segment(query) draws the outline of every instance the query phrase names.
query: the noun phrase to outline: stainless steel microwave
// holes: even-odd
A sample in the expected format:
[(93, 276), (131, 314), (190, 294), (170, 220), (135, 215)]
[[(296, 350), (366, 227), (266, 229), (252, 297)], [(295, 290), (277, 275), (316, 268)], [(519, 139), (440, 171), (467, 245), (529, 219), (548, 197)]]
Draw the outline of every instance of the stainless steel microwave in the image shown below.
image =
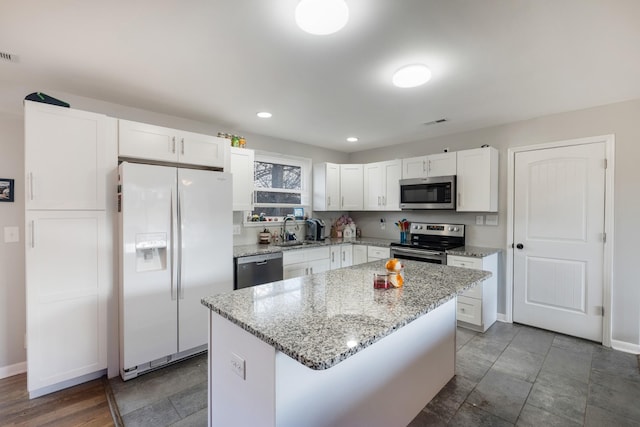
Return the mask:
[(456, 175), (446, 176), (423, 178), (416, 178), (400, 180), (400, 208), (404, 210), (421, 210), (432, 209), (451, 210), (456, 208)]

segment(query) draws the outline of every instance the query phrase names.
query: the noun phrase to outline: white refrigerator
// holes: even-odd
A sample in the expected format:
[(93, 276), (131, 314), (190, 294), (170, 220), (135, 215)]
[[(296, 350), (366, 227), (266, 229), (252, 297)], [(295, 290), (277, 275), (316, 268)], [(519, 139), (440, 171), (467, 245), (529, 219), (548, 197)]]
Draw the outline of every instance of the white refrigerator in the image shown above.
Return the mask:
[(122, 379), (130, 379), (145, 371), (205, 350), (208, 339), (208, 311), (200, 302), (202, 297), (233, 290), (232, 215), (232, 179), (229, 173), (123, 162), (119, 167), (119, 184), (118, 201), (120, 244), (120, 369)]

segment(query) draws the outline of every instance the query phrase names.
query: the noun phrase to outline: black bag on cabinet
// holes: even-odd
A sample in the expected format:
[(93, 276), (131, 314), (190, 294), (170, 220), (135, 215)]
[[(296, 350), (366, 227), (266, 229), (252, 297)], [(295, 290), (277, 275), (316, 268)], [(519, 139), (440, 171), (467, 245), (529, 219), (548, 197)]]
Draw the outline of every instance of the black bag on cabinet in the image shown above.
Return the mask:
[(70, 104), (52, 97), (41, 92), (35, 92), (26, 96), (25, 99), (26, 100), (44, 103), (64, 107), (69, 108)]

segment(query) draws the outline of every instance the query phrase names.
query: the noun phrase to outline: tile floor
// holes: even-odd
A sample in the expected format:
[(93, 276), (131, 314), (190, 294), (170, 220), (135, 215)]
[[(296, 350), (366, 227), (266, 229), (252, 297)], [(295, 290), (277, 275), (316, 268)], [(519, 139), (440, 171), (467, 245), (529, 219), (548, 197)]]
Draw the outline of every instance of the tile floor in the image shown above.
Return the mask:
[[(591, 342), (524, 326), (497, 322), (484, 335), (458, 328), (457, 345), (456, 375), (434, 399), (416, 417), (408, 427), (434, 426), (640, 426), (640, 373), (637, 356), (610, 350)], [(206, 426), (207, 410), (206, 392), (207, 364), (206, 355), (201, 355), (126, 382), (116, 378), (110, 382), (125, 426)]]
[(117, 377), (110, 380), (110, 385), (125, 427), (135, 427), (139, 426), (160, 427), (165, 426), (186, 427), (207, 426), (207, 354), (202, 354), (169, 366), (140, 376), (126, 382)]
[(497, 322), (484, 335), (458, 328), (456, 375), (411, 423), (408, 427), (434, 426), (640, 426), (640, 374), (638, 356), (611, 350), (591, 342), (524, 326)]

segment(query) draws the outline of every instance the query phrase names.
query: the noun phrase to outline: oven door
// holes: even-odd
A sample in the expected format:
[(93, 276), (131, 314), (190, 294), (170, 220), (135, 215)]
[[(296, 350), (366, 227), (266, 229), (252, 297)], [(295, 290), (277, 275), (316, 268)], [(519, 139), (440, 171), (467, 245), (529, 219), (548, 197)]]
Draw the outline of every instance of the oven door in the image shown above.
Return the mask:
[(402, 247), (391, 247), (391, 257), (393, 258), (411, 260), (436, 264), (446, 264), (446, 254), (442, 252)]
[(455, 209), (456, 205), (455, 201), (456, 187), (456, 176), (443, 176), (445, 177), (420, 178), (400, 180), (400, 205), (401, 209)]

